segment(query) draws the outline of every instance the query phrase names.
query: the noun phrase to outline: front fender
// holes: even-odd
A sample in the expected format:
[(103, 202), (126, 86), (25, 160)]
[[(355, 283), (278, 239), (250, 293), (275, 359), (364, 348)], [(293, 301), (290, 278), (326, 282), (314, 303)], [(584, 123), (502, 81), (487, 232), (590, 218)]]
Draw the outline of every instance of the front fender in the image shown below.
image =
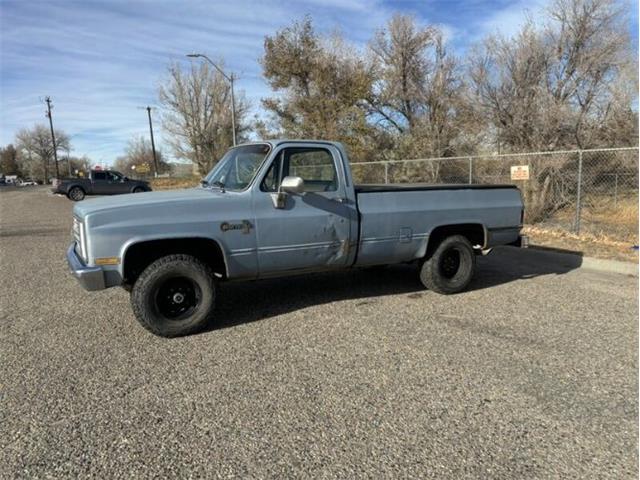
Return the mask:
[(169, 240), (176, 240), (201, 239), (215, 242), (218, 246), (222, 255), (225, 268), (225, 274), (227, 278), (229, 278), (230, 270), (229, 272), (228, 251), (220, 240), (220, 239), (214, 236), (207, 236), (202, 234), (202, 232), (182, 232), (179, 234), (168, 233), (162, 234), (136, 236), (129, 238), (120, 248), (118, 256), (122, 260), (118, 266), (119, 273), (124, 277), (124, 259), (126, 256), (127, 252), (132, 246), (143, 242)]

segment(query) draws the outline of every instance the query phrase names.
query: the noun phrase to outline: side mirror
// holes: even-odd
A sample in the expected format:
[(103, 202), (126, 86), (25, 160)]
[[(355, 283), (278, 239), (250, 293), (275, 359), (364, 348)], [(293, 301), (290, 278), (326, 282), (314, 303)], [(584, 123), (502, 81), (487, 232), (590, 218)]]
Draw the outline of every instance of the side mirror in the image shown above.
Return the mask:
[(285, 209), (287, 194), (300, 194), (304, 193), (304, 181), (302, 178), (294, 176), (288, 176), (283, 179), (277, 192), (271, 194), (273, 204), (275, 209)]
[(129, 181), (129, 178), (125, 176), (122, 181), (124, 182)]
[(302, 178), (295, 176), (286, 176), (282, 181), (279, 189), (283, 192), (294, 194), (300, 194), (304, 193), (304, 181)]

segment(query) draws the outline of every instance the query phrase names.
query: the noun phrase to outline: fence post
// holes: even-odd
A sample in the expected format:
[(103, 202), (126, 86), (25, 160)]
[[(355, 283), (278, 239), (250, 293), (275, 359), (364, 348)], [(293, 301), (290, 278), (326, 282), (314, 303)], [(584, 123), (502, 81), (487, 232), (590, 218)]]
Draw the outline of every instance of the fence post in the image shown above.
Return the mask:
[(388, 178), (388, 162), (385, 162), (384, 164), (385, 170), (384, 174), (385, 180), (385, 184), (387, 184), (389, 183)]
[(618, 175), (616, 172), (615, 177), (614, 198), (614, 208), (617, 208), (618, 187)]
[(473, 157), (469, 157), (468, 160), (469, 164), (468, 179), (468, 183), (471, 184), (473, 183)]
[(580, 234), (581, 209), (581, 197), (582, 175), (582, 150), (579, 150), (578, 174), (577, 181), (577, 187), (576, 210), (575, 225), (574, 229), (576, 234)]

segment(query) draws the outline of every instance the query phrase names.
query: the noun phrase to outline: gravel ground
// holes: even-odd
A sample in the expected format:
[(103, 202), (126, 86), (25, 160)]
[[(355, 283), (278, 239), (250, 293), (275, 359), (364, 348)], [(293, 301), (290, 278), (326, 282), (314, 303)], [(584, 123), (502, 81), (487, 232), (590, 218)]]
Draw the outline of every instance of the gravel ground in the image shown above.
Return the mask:
[(317, 275), (222, 286), (219, 325), (202, 334), (171, 340), (154, 337), (136, 324), (125, 290), (113, 289), (91, 294), (83, 291), (67, 271), (64, 253), (69, 241), (71, 202), (37, 188), (0, 190), (1, 219), (0, 470), (1, 478), (76, 477), (114, 478), (161, 477), (466, 478), (638, 478), (638, 291), (637, 278), (578, 269), (571, 265), (545, 265), (525, 251), (502, 249), (479, 261), (479, 271), (468, 293), (445, 297), (422, 290), (411, 267)]

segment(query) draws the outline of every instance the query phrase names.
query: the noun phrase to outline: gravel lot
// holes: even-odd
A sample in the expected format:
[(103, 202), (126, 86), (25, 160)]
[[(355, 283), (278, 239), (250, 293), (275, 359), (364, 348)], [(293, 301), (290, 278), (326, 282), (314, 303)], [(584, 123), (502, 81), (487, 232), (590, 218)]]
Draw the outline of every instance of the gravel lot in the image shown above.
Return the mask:
[(155, 337), (138, 326), (130, 310), (128, 294), (120, 288), (91, 294), (83, 291), (68, 272), (64, 256), (69, 240), (71, 202), (39, 188), (1, 190), (0, 477), (254, 477), (576, 478), (638, 478), (638, 279), (540, 262), (535, 254), (505, 248), (479, 260), (480, 268), (469, 292), (447, 298), (423, 290), (413, 269), (404, 267), (226, 285), (221, 290), (220, 325), (203, 334), (171, 340)]

